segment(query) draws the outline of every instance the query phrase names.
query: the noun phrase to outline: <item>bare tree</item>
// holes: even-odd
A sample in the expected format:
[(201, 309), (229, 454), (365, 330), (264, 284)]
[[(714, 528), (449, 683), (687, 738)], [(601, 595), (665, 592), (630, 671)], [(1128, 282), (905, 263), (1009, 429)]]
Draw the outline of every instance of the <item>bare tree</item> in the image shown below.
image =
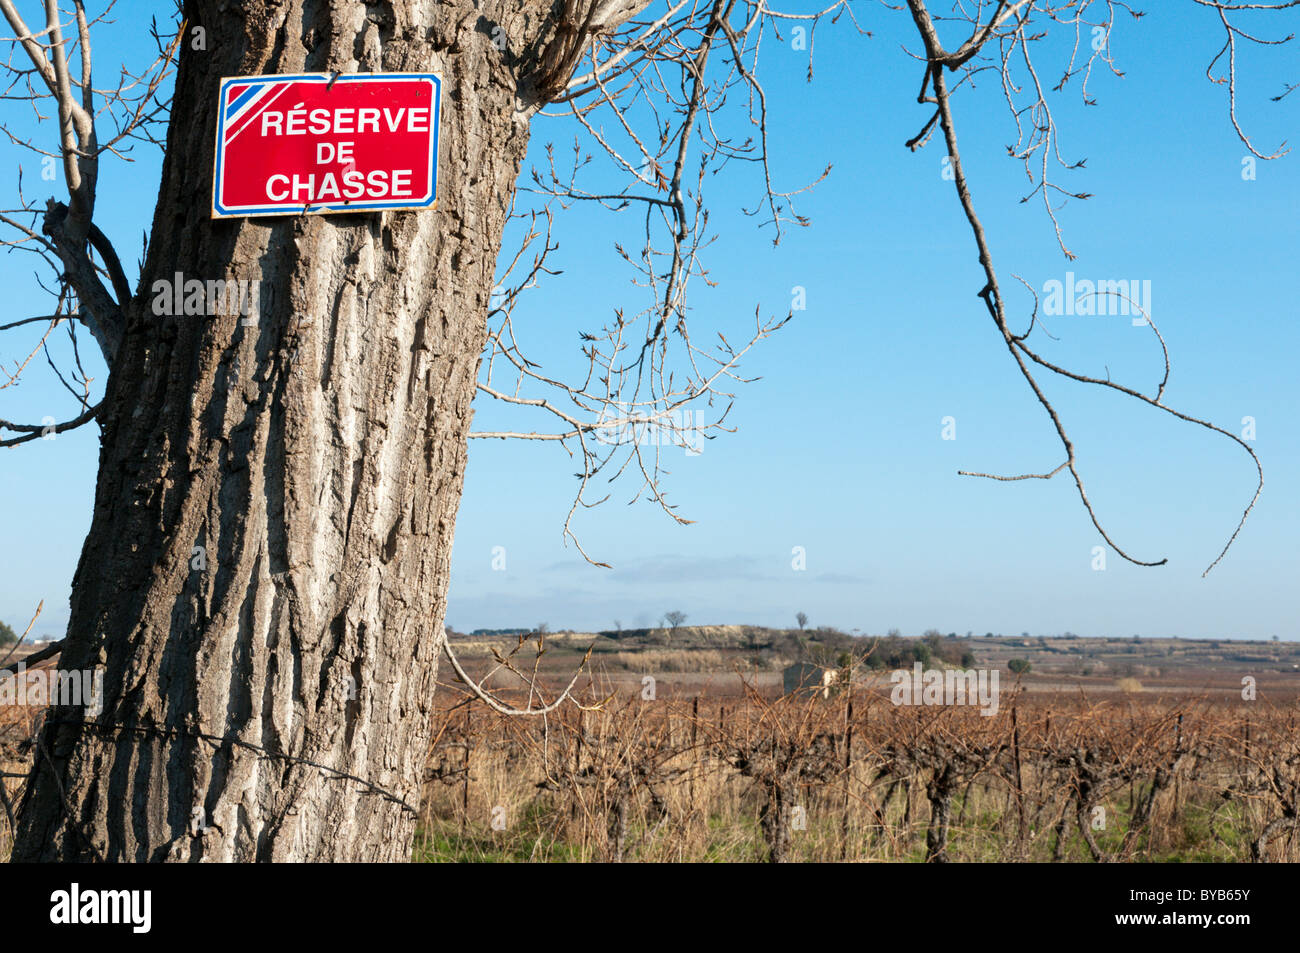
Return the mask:
[[(49, 311), (1, 326), (43, 325), (42, 341), (5, 373), (11, 384), (61, 327), (71, 339), (67, 373), (50, 358), (74, 402), (64, 421), (49, 424), (0, 420), (0, 447), (96, 423), (102, 434), (94, 513), (75, 580), (61, 669), (104, 671), (103, 711), (53, 708), (34, 746), (35, 762), (22, 798), (14, 857), (26, 860), (385, 860), (409, 856), (441, 654), (462, 674), (443, 631), (451, 545), (469, 439), (517, 438), (558, 444), (574, 461), (578, 488), (562, 532), (586, 558), (571, 525), (595, 479), (632, 473), (636, 493), (686, 523), (665, 494), (663, 452), (722, 433), (746, 353), (791, 317), (756, 314), (747, 341), (691, 333), (687, 295), (712, 239), (703, 189), (723, 169), (754, 169), (757, 201), (750, 211), (778, 242), (789, 227), (809, 224), (793, 205), (806, 185), (778, 186), (768, 165), (767, 96), (758, 75), (763, 35), (837, 20), (860, 29), (846, 0), (807, 13), (783, 14), (760, 0), (495, 0), (318, 5), (303, 0), (185, 1), (172, 26), (158, 29), (154, 62), (99, 88), (92, 75), (92, 17), (82, 1), (30, 3), (30, 24), (14, 0), (0, 0), (11, 33), (6, 98), (58, 119), (40, 141), (8, 136), (61, 167), (67, 201), (28, 198), (19, 179), (17, 207), (0, 214), (12, 250), (31, 253), (48, 269)], [(212, 157), (221, 77), (323, 72), (437, 71), (445, 92), (437, 210), (211, 221)], [(909, 147), (942, 130), (987, 282), (979, 294), (1016, 365), (1058, 432), (1067, 459), (1042, 479), (1068, 468), (1099, 533), (1114, 546), (1088, 500), (1065, 426), (1034, 378), (1035, 369), (1113, 390), (1234, 439), (1232, 434), (1163, 403), (1169, 367), (1152, 394), (1052, 364), (1028, 346), (1038, 313), (1015, 335), (958, 153), (952, 94), (986, 68), (1002, 82), (1021, 141), (1015, 147), (1054, 226), (1056, 201), (1072, 195), (1047, 174), (1060, 149), (1033, 53), (1049, 30), (1079, 36), (1094, 17), (1108, 38), (1120, 3), (1097, 0), (1001, 0), (933, 18), (923, 0), (909, 0), (923, 104), (934, 111)], [(616, 247), (645, 296), (581, 332), (584, 372), (571, 381), (550, 375), (526, 355), (515, 328), (520, 297), (552, 271), (554, 216), (579, 205), (633, 213), (638, 235)], [(159, 199), (133, 291), (114, 245), (94, 222), (100, 165), (152, 144), (165, 149)], [(260, 289), (255, 316), (205, 301), (205, 316), (153, 315), (149, 299), (179, 275), (184, 283), (253, 282)], [(1258, 41), (1233, 21), (1297, 6), (1196, 1), (1224, 23), (1230, 120), (1254, 153), (1236, 115), (1237, 44)], [(570, 155), (548, 148), (545, 166), (520, 175), (532, 125), (557, 114), (581, 132)], [(550, 422), (471, 433), (474, 396)], [(81, 369), (78, 330), (91, 336), (110, 370), (102, 384)], [(1106, 44), (1068, 62), (1061, 83), (1112, 64)], [(728, 109), (752, 136), (734, 138)], [(503, 252), (503, 235), (513, 227), (522, 240)]]
[[(981, 5), (973, 12), (950, 17), (963, 40), (954, 47), (940, 41), (938, 23), (923, 0), (908, 0), (908, 7), (922, 43), (922, 79), (917, 101), (934, 109), (918, 133), (906, 143), (913, 151), (927, 144), (937, 126), (942, 131), (959, 201), (972, 233), (986, 281), (978, 293), (1021, 374), (1051, 420), (1067, 458), (1048, 472), (1006, 476), (962, 470), (961, 474), (1005, 481), (1052, 478), (1064, 469), (1072, 475), (1081, 502), (1101, 537), (1121, 558), (1142, 566), (1164, 565), (1167, 559), (1139, 560), (1120, 547), (1105, 530), (1086, 493), (1075, 450), (1062, 419), (1041, 388), (1031, 364), (1069, 380), (1111, 389), (1187, 422), (1198, 424), (1237, 443), (1251, 458), (1259, 474), (1255, 492), (1222, 550), (1204, 571), (1207, 575), (1231, 547), (1258, 499), (1263, 485), (1262, 465), (1252, 448), (1236, 434), (1163, 403), (1171, 367), (1166, 343), (1148, 313), (1125, 295), (1126, 301), (1138, 309), (1162, 350), (1164, 373), (1150, 394), (1105, 378), (1075, 372), (1048, 361), (1025, 343), (1039, 322), (1037, 293), (1025, 281), (1014, 275), (1035, 298), (1026, 329), (1018, 335), (1011, 330), (1008, 307), (1000, 288), (991, 251), (962, 166), (952, 104), (952, 93), (986, 68), (998, 73), (1019, 138), (1008, 153), (1021, 160), (1033, 188), (1021, 201), (1038, 196), (1053, 226), (1060, 249), (1070, 260), (1075, 257), (1065, 245), (1053, 200), (1087, 199), (1088, 193), (1070, 191), (1053, 180), (1053, 164), (1074, 171), (1084, 164), (1063, 160), (1056, 127), (1032, 48), (1047, 35), (1039, 27), (1055, 23), (1074, 30), (1075, 41), (1056, 91), (1081, 74), (1081, 93), (1086, 103), (1093, 69), (1103, 67), (1119, 75), (1111, 57), (1109, 40), (1117, 10), (1129, 11), (1135, 19), (1143, 15), (1114, 0), (999, 0), (990, 11)], [(1213, 81), (1227, 83), (1233, 124), (1243, 143), (1260, 159), (1279, 158), (1284, 149), (1265, 156), (1256, 151), (1236, 120), (1236, 38), (1262, 42), (1230, 24), (1227, 14), (1245, 10), (1282, 10), (1298, 6), (1293, 2), (1244, 6), (1212, 0), (1195, 0), (1199, 5), (1214, 8), (1225, 27), (1226, 45), (1211, 63), (1210, 70), (1229, 51), (1228, 76)], [(1080, 53), (1080, 36), (1085, 29), (1094, 35), (1086, 53)], [(951, 88), (945, 73), (960, 74)]]
[(798, 627), (801, 631), (805, 629), (808, 621), (808, 617), (806, 613), (800, 611), (796, 613), (796, 619)]
[(671, 611), (665, 614), (665, 619), (673, 633), (685, 622), (687, 615), (680, 611)]

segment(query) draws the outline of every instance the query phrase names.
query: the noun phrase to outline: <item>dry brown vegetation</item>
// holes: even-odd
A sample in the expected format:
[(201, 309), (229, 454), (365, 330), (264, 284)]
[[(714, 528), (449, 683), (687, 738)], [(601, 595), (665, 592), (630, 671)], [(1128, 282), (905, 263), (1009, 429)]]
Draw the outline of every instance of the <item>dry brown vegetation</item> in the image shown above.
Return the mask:
[[(1296, 732), (1297, 699), (1225, 702), (1222, 695), (1030, 693), (1005, 685), (999, 711), (990, 717), (963, 706), (896, 706), (878, 685), (823, 699), (778, 695), (748, 679), (744, 693), (646, 698), (634, 687), (598, 677), (587, 682), (581, 699), (541, 719), (502, 715), (444, 685), (420, 809), (417, 860), (659, 861), (970, 861), (1294, 861), (1300, 853), (1300, 739)], [(17, 808), (41, 711), (30, 707), (0, 706), (0, 858), (9, 854), (11, 810)]]
[(867, 691), (825, 700), (765, 695), (752, 690), (743, 698), (704, 697), (649, 700), (623, 692), (596, 710), (571, 709), (538, 720), (501, 717), (473, 701), (442, 712), (433, 750), (416, 859), (627, 861), (742, 860), (991, 860), (996, 861), (1295, 860), (1300, 757), (1293, 707), (1128, 697), (1056, 699), (1051, 706), (1006, 696), (997, 716), (962, 707), (894, 706), (885, 693)]
[(8, 858), (12, 844), (13, 816), (30, 763), (30, 742), (35, 736), (42, 710), (27, 706), (0, 705), (0, 861)]

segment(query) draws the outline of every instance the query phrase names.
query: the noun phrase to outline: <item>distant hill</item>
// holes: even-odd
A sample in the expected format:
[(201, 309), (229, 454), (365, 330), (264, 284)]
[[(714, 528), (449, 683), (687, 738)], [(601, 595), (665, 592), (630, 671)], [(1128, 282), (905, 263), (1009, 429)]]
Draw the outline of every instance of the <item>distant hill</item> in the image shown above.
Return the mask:
[[(708, 671), (742, 662), (744, 667), (770, 670), (807, 657), (831, 663), (848, 652), (871, 668), (912, 664), (914, 658), (938, 665), (1005, 668), (1013, 658), (1028, 661), (1036, 674), (1147, 678), (1194, 671), (1300, 672), (1300, 643), (1219, 639), (1137, 638), (1062, 636), (963, 636), (933, 632), (921, 637), (851, 635), (831, 628), (784, 629), (734, 624), (624, 629), (589, 632), (562, 630), (544, 634), (552, 661), (564, 661), (591, 648), (595, 659), (605, 659), (615, 667), (644, 667), (650, 656), (672, 653), (674, 671)], [(516, 648), (523, 630), (478, 630), (469, 634), (451, 633), (457, 652), (468, 657)]]

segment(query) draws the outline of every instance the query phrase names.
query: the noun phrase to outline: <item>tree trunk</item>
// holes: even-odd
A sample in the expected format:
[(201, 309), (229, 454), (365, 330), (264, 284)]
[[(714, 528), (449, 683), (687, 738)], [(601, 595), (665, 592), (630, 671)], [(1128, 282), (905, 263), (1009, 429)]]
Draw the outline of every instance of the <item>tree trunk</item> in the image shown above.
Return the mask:
[(614, 800), (607, 812), (607, 861), (615, 863), (624, 862), (629, 824), (628, 812), (630, 793), (620, 784), (614, 793)]
[(780, 778), (767, 781), (764, 786), (766, 797), (760, 811), (760, 829), (769, 850), (768, 862), (773, 863), (784, 863), (788, 861), (791, 836), (792, 810), (795, 798), (793, 788), (790, 782)]
[[(62, 669), (104, 669), (103, 712), (53, 708), (41, 736), (14, 846), (14, 860), (344, 861), (408, 859), (414, 832), (439, 658), (455, 515), (461, 495), (467, 433), (501, 235), (527, 142), (528, 98), (522, 84), (548, 5), (526, 10), (521, 0), (359, 3), (190, 2), (158, 202), (141, 282), (106, 392), (94, 514), (75, 579)], [(437, 210), (214, 221), (209, 219), (218, 82), (223, 76), (328, 71), (436, 72), (444, 79)], [(154, 281), (184, 279), (259, 281), (258, 315), (154, 316)]]
[(934, 769), (933, 776), (927, 786), (927, 795), (930, 802), (931, 815), (926, 835), (927, 851), (925, 861), (933, 863), (947, 863), (950, 859), (947, 852), (953, 791), (958, 782), (952, 765), (946, 764), (941, 768)]

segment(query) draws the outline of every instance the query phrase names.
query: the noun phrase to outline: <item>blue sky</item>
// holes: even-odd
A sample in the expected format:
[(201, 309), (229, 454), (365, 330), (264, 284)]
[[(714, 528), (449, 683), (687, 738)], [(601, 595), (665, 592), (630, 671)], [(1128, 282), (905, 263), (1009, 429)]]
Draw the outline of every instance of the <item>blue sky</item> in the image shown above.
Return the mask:
[[(808, 308), (744, 362), (745, 374), (763, 378), (741, 389), (726, 433), (694, 457), (670, 448), (666, 488), (692, 525), (680, 526), (618, 484), (610, 503), (580, 514), (574, 527), (588, 552), (616, 568), (591, 568), (561, 536), (574, 485), (570, 460), (554, 445), (474, 441), (457, 528), (448, 623), (459, 629), (538, 624), (576, 628), (650, 625), (675, 608), (692, 622), (792, 625), (795, 612), (847, 630), (958, 631), (1297, 638), (1296, 538), (1300, 533), (1300, 437), (1295, 259), (1300, 237), (1300, 173), (1295, 156), (1258, 164), (1254, 180), (1242, 179), (1243, 148), (1229, 123), (1225, 89), (1206, 82), (1204, 68), (1222, 42), (1216, 17), (1200, 9), (1159, 10), (1119, 22), (1111, 45), (1124, 79), (1095, 74), (1085, 109), (1074, 84), (1052, 99), (1066, 159), (1087, 158), (1086, 169), (1057, 176), (1092, 197), (1058, 213), (1075, 262), (1062, 256), (1040, 202), (1017, 203), (1027, 186), (1023, 168), (1004, 153), (1016, 135), (995, 82), (959, 92), (954, 103), (964, 162), (1013, 314), (1028, 307), (1013, 271), (1038, 289), (1072, 271), (1080, 278), (1151, 280), (1152, 310), (1174, 361), (1166, 403), (1236, 432), (1253, 416), (1266, 483), (1259, 503), (1229, 556), (1203, 580), (1254, 490), (1254, 464), (1233, 442), (1112, 394), (1062, 381), (1042, 381), (1070, 430), (1093, 504), (1115, 539), (1139, 557), (1169, 559), (1159, 568), (1132, 567), (1110, 551), (1104, 572), (1093, 570), (1093, 548), (1101, 543), (1067, 478), (1004, 484), (957, 476), (957, 469), (1011, 473), (1051, 470), (1064, 452), (975, 295), (983, 279), (951, 182), (943, 179), (941, 139), (914, 154), (902, 147), (929, 115), (915, 100), (920, 73), (899, 45), (917, 48), (908, 15), (865, 5), (859, 15), (872, 38), (826, 23), (817, 29), (815, 81), (805, 83), (806, 55), (768, 37), (762, 58), (777, 186), (798, 187), (832, 163), (832, 174), (798, 205), (814, 224), (788, 232), (780, 247), (739, 210), (756, 199), (760, 182), (747, 171), (711, 181), (713, 289), (692, 292), (692, 335), (743, 331), (755, 313), (785, 314), (795, 286), (806, 289)], [(5, 529), (0, 618), (21, 629), (39, 599), (46, 602), (37, 633), (61, 635), (71, 579), (89, 520), (98, 440), (94, 427), (0, 453), (0, 523)], [(560, 221), (555, 265), (564, 271), (527, 296), (515, 320), (535, 359), (552, 369), (573, 364), (580, 330), (645, 302), (611, 244), (637, 232), (632, 216), (578, 212)], [(1036, 338), (1048, 358), (1150, 391), (1162, 370), (1158, 346), (1126, 317), (1062, 316), (1047, 320), (1058, 341)], [(1269, 103), (1294, 76), (1294, 47), (1239, 50), (1239, 115), (1263, 152), (1296, 135), (1297, 97)], [(100, 222), (132, 267), (155, 202), (159, 157), (141, 154), (134, 166), (108, 165), (100, 189)], [(0, 391), (0, 418), (66, 418), (74, 406), (38, 355), (19, 386)], [(45, 308), (26, 256), (4, 255), (0, 264), (13, 320)], [(131, 3), (98, 47), (102, 72), (110, 52), (138, 64), (145, 53)], [(531, 154), (573, 140), (566, 121), (536, 119)], [(31, 160), (4, 144), (0, 161), (11, 171), (23, 160), (28, 195), (49, 191)], [(0, 359), (10, 366), (36, 335), (9, 331), (0, 342)], [(477, 429), (507, 418), (478, 402)], [(942, 419), (956, 418), (956, 440), (942, 440)], [(806, 569), (791, 568), (794, 547), (806, 553)], [(505, 570), (493, 570), (494, 547), (504, 547)]]

